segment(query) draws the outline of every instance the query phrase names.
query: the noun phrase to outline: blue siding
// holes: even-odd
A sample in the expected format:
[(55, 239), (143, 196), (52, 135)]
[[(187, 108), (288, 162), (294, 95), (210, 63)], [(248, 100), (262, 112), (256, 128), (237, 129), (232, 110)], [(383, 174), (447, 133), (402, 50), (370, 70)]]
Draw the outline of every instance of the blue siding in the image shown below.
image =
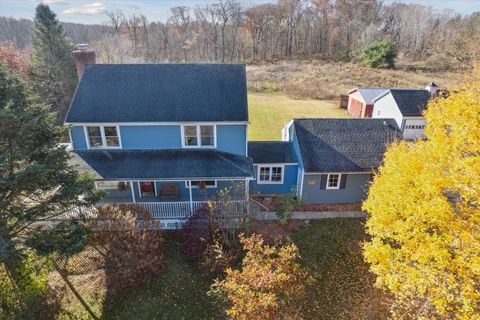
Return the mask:
[[(181, 125), (156, 125), (134, 126), (124, 126), (120, 125), (120, 135), (123, 149), (177, 149), (182, 148), (181, 133)], [(246, 156), (247, 125), (217, 125), (217, 150)], [(79, 126), (71, 127), (72, 143), (75, 150), (87, 149), (86, 141), (83, 127)]]
[(309, 174), (304, 176), (303, 191), (303, 197), (306, 204), (331, 204), (354, 203), (362, 202), (366, 194), (371, 175), (369, 174), (348, 174), (345, 189), (324, 190), (320, 190), (321, 174)]
[(221, 151), (242, 155), (246, 155), (247, 128), (246, 125), (217, 125), (217, 149)]
[(295, 154), (296, 154), (299, 164), (299, 169), (303, 170), (303, 163), (300, 150), (298, 141), (296, 135), (294, 126), (293, 124), (290, 128), (290, 134), (289, 132), (290, 141), (292, 141)]
[(82, 126), (73, 126), (70, 130), (72, 141), (71, 140), (73, 149), (78, 150), (83, 150), (88, 148), (86, 142), (85, 134), (84, 129)]
[(181, 126), (177, 125), (158, 125), (152, 126), (120, 126), (120, 130), (122, 142), (122, 149), (176, 149), (182, 147), (181, 140)]
[[(148, 196), (140, 197), (139, 190), (139, 185), (137, 181), (132, 182), (134, 190), (136, 202), (155, 202), (164, 201), (168, 202), (183, 201), (189, 201), (189, 188), (187, 188), (184, 181), (156, 181), (157, 196)], [(194, 201), (203, 201), (210, 200), (215, 197), (220, 190), (228, 189), (233, 198), (240, 200), (244, 199), (245, 191), (243, 181), (217, 181), (217, 188), (208, 188), (204, 190), (201, 190), (197, 188), (192, 188), (192, 197)], [(126, 191), (120, 192), (116, 189), (106, 190), (107, 194), (103, 201), (104, 202), (132, 202), (131, 191), (129, 186)], [(161, 184), (178, 184), (180, 195), (180, 199), (172, 199), (160, 200), (160, 196)]]
[[(250, 194), (263, 194), (267, 195), (278, 194), (285, 194), (291, 192), (292, 188), (296, 187), (297, 183), (298, 165), (285, 165), (284, 180), (282, 184), (257, 184), (257, 180), (250, 181)], [(258, 173), (258, 169), (257, 165), (254, 165), (256, 176)]]
[[(292, 125), (289, 129), (289, 137), (292, 142), (294, 150), (295, 153), (298, 160), (299, 166), (298, 164), (297, 179), (297, 186), (296, 184), (297, 191), (297, 195), (300, 196), (300, 192), (304, 193), (301, 186), (302, 182), (302, 175), (304, 172), (303, 162), (298, 141), (295, 130), (295, 127), (293, 123)], [(302, 196), (303, 198), (303, 193)]]

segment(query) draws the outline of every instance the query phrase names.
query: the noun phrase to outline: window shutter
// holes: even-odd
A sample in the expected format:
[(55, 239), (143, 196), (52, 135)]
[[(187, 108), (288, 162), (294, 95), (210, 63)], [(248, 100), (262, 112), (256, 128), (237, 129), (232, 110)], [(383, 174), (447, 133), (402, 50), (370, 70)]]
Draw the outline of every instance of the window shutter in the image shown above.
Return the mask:
[(324, 174), (322, 175), (321, 176), (320, 189), (323, 190), (325, 190), (326, 189), (327, 179), (328, 174)]
[(347, 174), (342, 174), (341, 177), (340, 185), (340, 189), (345, 189), (347, 178)]

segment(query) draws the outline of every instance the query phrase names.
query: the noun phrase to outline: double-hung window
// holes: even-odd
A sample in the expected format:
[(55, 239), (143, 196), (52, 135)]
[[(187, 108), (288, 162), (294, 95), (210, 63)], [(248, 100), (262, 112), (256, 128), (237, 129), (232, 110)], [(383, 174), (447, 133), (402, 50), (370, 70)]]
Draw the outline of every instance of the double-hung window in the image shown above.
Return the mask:
[(182, 129), (183, 131), (183, 147), (215, 147), (215, 125), (184, 125)]
[(259, 166), (258, 169), (257, 179), (257, 183), (262, 184), (279, 184), (283, 183), (283, 177), (284, 167), (282, 166)]
[(118, 126), (87, 126), (86, 129), (88, 144), (90, 148), (120, 148), (120, 141), (118, 131)]
[(326, 189), (338, 189), (340, 188), (341, 174), (328, 174), (327, 179)]

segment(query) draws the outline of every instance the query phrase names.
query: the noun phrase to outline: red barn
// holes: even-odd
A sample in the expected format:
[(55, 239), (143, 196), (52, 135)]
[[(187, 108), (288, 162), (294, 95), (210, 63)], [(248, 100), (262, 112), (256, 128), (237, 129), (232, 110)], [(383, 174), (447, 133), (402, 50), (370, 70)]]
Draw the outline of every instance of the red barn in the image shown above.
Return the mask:
[(348, 102), (347, 109), (348, 113), (354, 117), (364, 118), (368, 118), (372, 117), (373, 107), (374, 104), (373, 99), (389, 89), (383, 88), (362, 88), (360, 87), (347, 92), (348, 98)]

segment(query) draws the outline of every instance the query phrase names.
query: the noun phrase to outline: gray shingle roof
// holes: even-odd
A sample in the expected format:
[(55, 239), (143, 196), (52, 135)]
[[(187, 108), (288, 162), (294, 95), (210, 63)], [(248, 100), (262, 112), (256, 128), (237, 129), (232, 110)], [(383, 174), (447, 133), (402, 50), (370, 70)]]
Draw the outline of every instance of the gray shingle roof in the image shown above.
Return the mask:
[(248, 156), (252, 159), (254, 164), (269, 163), (297, 163), (297, 159), (293, 150), (292, 142), (274, 141), (256, 141), (254, 142), (248, 142)]
[(397, 104), (399, 109), (403, 116), (421, 116), (423, 111), (427, 106), (428, 102), (432, 95), (426, 90), (420, 89), (389, 89), (390, 92), (395, 100)]
[(357, 89), (360, 94), (364, 100), (366, 104), (374, 104), (373, 100), (380, 95), (386, 91), (390, 89), (386, 88), (363, 88), (359, 87)]
[(366, 172), (378, 167), (381, 163), (387, 144), (392, 141), (400, 138), (401, 134), (394, 119), (355, 118), (351, 119), (298, 119), (294, 120), (295, 131), (299, 144), (303, 164), (306, 172)]
[(223, 177), (234, 178), (254, 177), (252, 162), (250, 158), (213, 150), (194, 150), (170, 149), (168, 150), (133, 150), (85, 151), (72, 151), (71, 164), (76, 165), (79, 171), (93, 173), (96, 179), (158, 179), (191, 178), (219, 178)]
[(66, 122), (152, 122), (175, 121), (248, 121), (246, 78), (245, 65), (224, 64), (122, 64), (95, 64), (86, 66), (66, 118)]

